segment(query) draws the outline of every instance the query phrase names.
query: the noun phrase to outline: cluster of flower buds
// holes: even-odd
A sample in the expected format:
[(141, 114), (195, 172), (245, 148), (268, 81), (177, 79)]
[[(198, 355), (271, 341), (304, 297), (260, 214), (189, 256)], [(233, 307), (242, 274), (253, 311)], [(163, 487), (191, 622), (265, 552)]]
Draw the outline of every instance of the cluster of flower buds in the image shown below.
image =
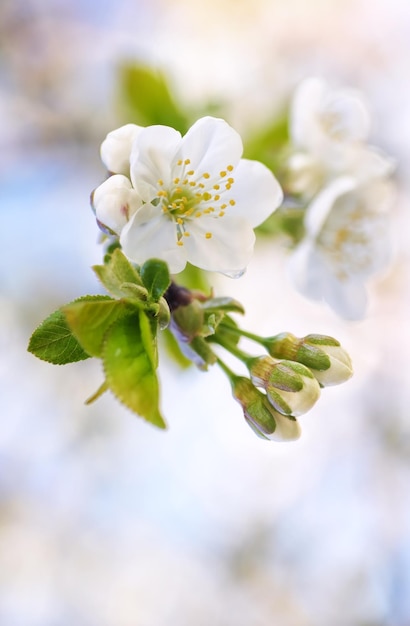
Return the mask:
[[(352, 376), (352, 364), (348, 354), (336, 339), (323, 335), (312, 334), (299, 338), (288, 332), (269, 337), (261, 337), (242, 329), (230, 316), (231, 312), (243, 313), (240, 303), (229, 298), (211, 298), (172, 283), (165, 295), (171, 312), (170, 329), (177, 341), (183, 354), (203, 370), (217, 362), (230, 381), (233, 395), (242, 407), (246, 422), (262, 438), (280, 441), (290, 441), (298, 438), (302, 432), (297, 418), (310, 410), (318, 400), (322, 387), (343, 383)], [(248, 370), (249, 377), (236, 375), (213, 349), (216, 343), (244, 363)], [(253, 356), (243, 351), (238, 345), (241, 337), (247, 337), (262, 346), (268, 354)]]

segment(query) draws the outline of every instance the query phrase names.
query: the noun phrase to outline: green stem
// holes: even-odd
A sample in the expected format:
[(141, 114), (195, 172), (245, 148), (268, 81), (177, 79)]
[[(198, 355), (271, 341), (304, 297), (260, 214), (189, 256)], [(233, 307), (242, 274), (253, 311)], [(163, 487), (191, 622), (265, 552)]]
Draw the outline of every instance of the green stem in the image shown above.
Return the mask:
[(263, 338), (250, 332), (243, 329), (226, 324), (222, 323), (221, 321), (220, 326), (220, 327), (225, 328), (231, 332), (233, 332), (241, 336), (243, 336), (252, 340), (255, 342), (263, 345), (266, 340)]
[(226, 364), (220, 357), (217, 357), (216, 361), (218, 365), (219, 365), (233, 385), (234, 381), (237, 377), (237, 376)]
[(235, 356), (246, 365), (247, 365), (255, 358), (247, 354), (241, 350), (235, 345), (224, 341), (222, 338), (216, 335), (209, 339), (222, 346), (226, 350)]

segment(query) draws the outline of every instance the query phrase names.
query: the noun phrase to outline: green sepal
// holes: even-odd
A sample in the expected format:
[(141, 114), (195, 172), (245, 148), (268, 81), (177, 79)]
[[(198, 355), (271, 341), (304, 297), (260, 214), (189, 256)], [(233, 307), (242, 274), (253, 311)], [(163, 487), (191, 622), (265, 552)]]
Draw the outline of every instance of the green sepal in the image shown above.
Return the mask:
[(103, 285), (112, 296), (119, 298), (129, 295), (128, 284), (124, 293), (123, 285), (131, 283), (143, 287), (141, 278), (138, 272), (128, 260), (118, 247), (113, 252), (108, 261), (103, 265), (97, 265), (92, 268)]
[(140, 311), (116, 321), (108, 330), (105, 337), (102, 355), (103, 365), (107, 384), (117, 399), (135, 413), (159, 428), (167, 428), (159, 410), (159, 385), (154, 365), (155, 363), (154, 342), (150, 328), (150, 323), (144, 311)]
[(73, 334), (61, 309), (58, 309), (46, 318), (36, 329), (29, 340), (28, 351), (37, 357), (47, 362), (59, 365), (80, 361), (91, 357), (84, 349)]
[(208, 365), (212, 365), (216, 362), (217, 358), (215, 354), (212, 350), (209, 344), (203, 337), (198, 336), (193, 338), (189, 345), (195, 352), (200, 358), (202, 362), (200, 369), (207, 370)]
[(129, 303), (123, 300), (115, 300), (107, 296), (100, 296), (90, 300), (75, 301), (65, 306), (61, 309), (66, 317), (68, 324), (77, 340), (88, 354), (95, 357), (101, 357), (104, 338), (107, 331), (114, 322), (123, 317), (131, 314), (136, 308)]
[(142, 266), (140, 270), (140, 275), (143, 283), (149, 294), (150, 298), (157, 302), (163, 295), (169, 286), (171, 281), (168, 266), (163, 260), (153, 258), (146, 261)]
[(94, 402), (99, 398), (109, 389), (108, 385), (106, 381), (104, 381), (96, 391), (90, 397), (85, 400), (85, 404), (88, 405), (92, 404)]

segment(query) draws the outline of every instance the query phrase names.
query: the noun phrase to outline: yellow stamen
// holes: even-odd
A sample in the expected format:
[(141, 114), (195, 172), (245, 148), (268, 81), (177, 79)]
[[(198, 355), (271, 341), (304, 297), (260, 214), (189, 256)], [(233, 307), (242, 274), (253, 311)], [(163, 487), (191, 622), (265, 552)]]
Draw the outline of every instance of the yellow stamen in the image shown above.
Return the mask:
[(210, 174), (206, 172), (203, 174), (203, 178), (208, 179), (210, 178)]
[(194, 174), (194, 170), (189, 170), (187, 173), (188, 176), (190, 176)]
[(218, 190), (220, 189), (220, 185), (216, 184), (213, 186), (213, 189)]
[(214, 196), (214, 200), (217, 201), (220, 199), (220, 194), (219, 196), (218, 194)]
[(208, 192), (204, 192), (203, 195), (203, 199), (206, 201), (210, 200), (212, 197), (210, 193)]
[(184, 224), (184, 220), (181, 218), (177, 218), (177, 223), (181, 225)]
[(225, 171), (220, 171), (219, 175), (220, 175), (221, 178), (225, 177), (227, 174), (227, 172)]
[(205, 238), (208, 239), (210, 239), (212, 237), (212, 233), (208, 232), (205, 234)]
[(183, 242), (181, 241), (177, 241), (177, 245), (179, 246), (183, 246)]
[(160, 186), (162, 186), (164, 183), (165, 182), (161, 179), (160, 179), (157, 181)]
[(177, 164), (178, 166), (182, 165), (182, 161), (183, 162), (180, 158), (180, 160), (178, 160)]
[(228, 165), (227, 168), (227, 169), (229, 172), (233, 171), (234, 167), (232, 165)]
[(174, 184), (178, 184), (180, 182), (180, 178), (179, 177), (175, 177), (177, 178), (174, 178), (173, 182)]
[(185, 237), (189, 237), (190, 235), (190, 233), (186, 231), (185, 230), (184, 235)]
[(184, 164), (186, 165), (190, 164), (190, 159), (185, 159)]
[(219, 217), (223, 217), (225, 214), (225, 212), (224, 211), (220, 211), (218, 215)]

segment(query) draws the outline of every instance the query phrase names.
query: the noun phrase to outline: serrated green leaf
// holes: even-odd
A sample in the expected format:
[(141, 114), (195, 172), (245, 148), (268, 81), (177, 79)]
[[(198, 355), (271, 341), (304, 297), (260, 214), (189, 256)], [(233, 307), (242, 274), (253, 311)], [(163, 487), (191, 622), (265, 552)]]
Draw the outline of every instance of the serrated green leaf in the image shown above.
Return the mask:
[(130, 304), (122, 300), (115, 300), (108, 297), (97, 301), (76, 301), (62, 308), (68, 324), (78, 341), (87, 353), (96, 357), (101, 357), (103, 342), (105, 334), (111, 325), (119, 319), (131, 314), (136, 309)]
[(59, 309), (47, 317), (37, 328), (33, 333), (29, 341), (28, 350), (37, 357), (50, 363), (61, 365), (88, 359), (90, 356), (83, 348), (73, 334), (62, 311)]
[(137, 270), (131, 264), (120, 249), (116, 248), (105, 265), (97, 265), (92, 268), (107, 291), (115, 297), (120, 298), (127, 295), (122, 288), (123, 283), (132, 283), (143, 287), (142, 282)]
[(168, 266), (163, 260), (153, 258), (148, 260), (141, 266), (140, 273), (142, 281), (152, 299), (157, 302), (162, 295), (164, 294), (171, 282)]
[(159, 385), (153, 362), (152, 350), (149, 345), (151, 340), (147, 332), (147, 325), (143, 322), (143, 329), (140, 322), (146, 317), (144, 312), (129, 316), (115, 322), (108, 331), (105, 338), (102, 357), (107, 384), (118, 400), (134, 412), (159, 428), (165, 428), (166, 425), (159, 411)]

